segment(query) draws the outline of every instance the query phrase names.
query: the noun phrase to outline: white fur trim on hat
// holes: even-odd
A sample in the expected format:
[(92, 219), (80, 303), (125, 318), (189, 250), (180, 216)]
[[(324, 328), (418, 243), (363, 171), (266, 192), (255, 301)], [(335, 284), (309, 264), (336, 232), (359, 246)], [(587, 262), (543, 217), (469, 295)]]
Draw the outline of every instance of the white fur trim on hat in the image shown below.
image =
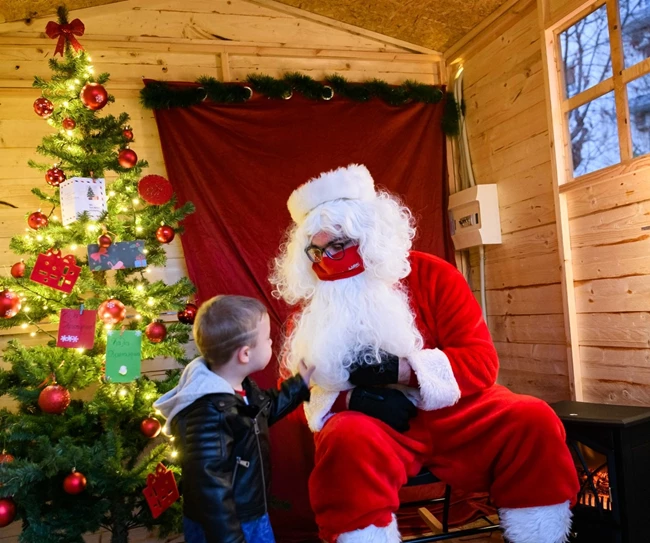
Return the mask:
[(311, 179), (293, 191), (287, 203), (289, 211), (294, 222), (298, 224), (302, 223), (309, 212), (318, 206), (326, 202), (338, 199), (372, 200), (376, 195), (374, 187), (374, 181), (368, 169), (364, 165), (353, 164), (320, 174), (318, 177)]
[(454, 405), (460, 398), (460, 390), (449, 361), (444, 352), (439, 349), (424, 349), (407, 358), (410, 365), (416, 374), (418, 381), (421, 400), (418, 406), (422, 410), (430, 411)]
[(522, 508), (499, 508), (499, 515), (501, 523), (504, 528), (504, 535), (513, 543), (565, 543), (568, 539), (571, 527), (572, 513), (570, 509), (570, 501), (554, 505)]

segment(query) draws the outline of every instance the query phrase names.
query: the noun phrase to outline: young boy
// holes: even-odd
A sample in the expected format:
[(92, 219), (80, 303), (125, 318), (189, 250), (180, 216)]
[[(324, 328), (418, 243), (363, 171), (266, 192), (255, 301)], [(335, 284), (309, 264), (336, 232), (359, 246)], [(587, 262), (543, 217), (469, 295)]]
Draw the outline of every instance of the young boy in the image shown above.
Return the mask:
[(177, 387), (162, 396), (154, 405), (167, 418), (166, 431), (171, 429), (179, 444), (184, 505), (184, 531), (186, 543), (274, 543), (274, 538), (268, 515), (267, 494), (270, 478), (268, 427), (292, 411), (302, 402), (309, 399), (308, 383), (313, 370), (302, 364), (297, 375), (283, 382), (279, 390), (261, 391), (248, 376), (265, 368), (271, 357), (270, 320), (265, 306), (255, 299), (239, 296), (217, 296), (204, 303), (198, 311), (193, 329), (195, 341), (202, 356), (187, 364)]

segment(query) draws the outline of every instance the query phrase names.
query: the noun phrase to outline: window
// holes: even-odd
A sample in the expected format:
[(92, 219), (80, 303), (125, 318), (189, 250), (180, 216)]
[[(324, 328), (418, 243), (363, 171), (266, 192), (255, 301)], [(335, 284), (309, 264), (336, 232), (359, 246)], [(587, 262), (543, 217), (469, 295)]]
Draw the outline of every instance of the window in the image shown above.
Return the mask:
[(583, 14), (555, 30), (558, 63), (567, 146), (567, 178), (576, 178), (650, 153), (650, 0), (598, 0)]

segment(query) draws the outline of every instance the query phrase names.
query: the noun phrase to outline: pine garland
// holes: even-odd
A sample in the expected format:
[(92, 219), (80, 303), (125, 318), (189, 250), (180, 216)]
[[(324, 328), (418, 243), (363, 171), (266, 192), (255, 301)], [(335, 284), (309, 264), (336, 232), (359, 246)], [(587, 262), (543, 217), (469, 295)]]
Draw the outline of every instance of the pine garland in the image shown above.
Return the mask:
[(225, 104), (244, 103), (257, 92), (271, 99), (289, 99), (295, 91), (312, 100), (329, 100), (336, 96), (341, 96), (357, 102), (366, 102), (374, 98), (378, 98), (393, 106), (399, 106), (414, 102), (432, 104), (438, 103), (445, 99), (442, 127), (445, 134), (452, 136), (458, 134), (458, 107), (451, 93), (445, 93), (441, 86), (423, 84), (410, 80), (396, 86), (377, 79), (370, 80), (363, 83), (350, 83), (343, 77), (337, 74), (326, 76), (324, 82), (319, 82), (306, 75), (294, 72), (286, 74), (278, 79), (266, 75), (248, 74), (245, 84), (221, 82), (212, 77), (205, 76), (198, 79), (196, 87), (177, 87), (161, 81), (149, 82), (141, 91), (141, 102), (144, 107), (150, 109), (162, 109), (191, 107), (209, 99), (215, 103)]

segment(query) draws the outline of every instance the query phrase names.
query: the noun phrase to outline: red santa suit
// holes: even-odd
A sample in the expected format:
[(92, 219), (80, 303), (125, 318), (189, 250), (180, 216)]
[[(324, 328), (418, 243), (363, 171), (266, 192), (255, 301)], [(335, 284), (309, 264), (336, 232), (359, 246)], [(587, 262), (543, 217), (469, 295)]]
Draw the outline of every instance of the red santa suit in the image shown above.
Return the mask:
[[(410, 252), (410, 273), (401, 281), (409, 296), (410, 307), (424, 347), (406, 357), (414, 375), (406, 392), (420, 409), (404, 434), (375, 418), (344, 408), (343, 393), (314, 386), (310, 402), (304, 407), (308, 422), (316, 437), (315, 467), (310, 479), (310, 498), (322, 539), (327, 541), (389, 543), (400, 541), (393, 513), (399, 508), (398, 490), (424, 466), (452, 487), (471, 492), (488, 492), (498, 509), (508, 538), (514, 543), (563, 543), (570, 528), (570, 510), (579, 489), (575, 467), (566, 444), (563, 426), (551, 408), (539, 399), (513, 393), (497, 383), (498, 357), (480, 308), (462, 274), (444, 260), (419, 252)], [(327, 177), (351, 167), (326, 174), (315, 183), (329, 182), (326, 191), (294, 192), (289, 203), (294, 218), (335, 197), (372, 199), (375, 190), (350, 188), (367, 173), (357, 171), (342, 184)]]
[[(564, 428), (552, 409), (544, 401), (528, 396), (515, 394), (497, 383), (498, 357), (480, 309), (463, 276), (452, 266), (439, 258), (419, 252), (411, 252), (411, 274), (405, 280), (418, 327), (425, 341), (425, 349), (409, 361), (416, 375), (421, 397), (420, 410), (407, 433), (401, 434), (380, 421), (349, 410), (328, 418), (327, 400), (316, 398), (323, 408), (315, 411), (313, 402), (306, 410), (311, 428), (317, 430), (315, 467), (310, 480), (310, 497), (323, 540), (334, 541), (341, 534), (371, 525), (388, 526), (399, 505), (398, 490), (425, 465), (443, 481), (459, 489), (489, 493), (497, 507), (508, 509), (555, 505), (574, 500), (579, 488), (574, 464), (565, 443)], [(332, 395), (320, 392), (334, 403)]]

